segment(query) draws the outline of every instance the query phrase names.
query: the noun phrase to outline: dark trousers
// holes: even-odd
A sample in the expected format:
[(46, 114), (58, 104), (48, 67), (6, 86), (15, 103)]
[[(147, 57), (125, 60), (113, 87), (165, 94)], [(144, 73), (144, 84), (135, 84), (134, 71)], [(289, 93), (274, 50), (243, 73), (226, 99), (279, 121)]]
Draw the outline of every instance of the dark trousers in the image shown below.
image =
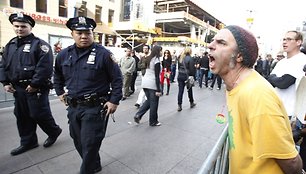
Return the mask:
[(200, 69), (200, 76), (198, 81), (199, 83), (199, 87), (202, 88), (203, 77), (205, 76), (205, 81), (204, 79), (205, 85), (207, 88), (208, 86), (208, 70)]
[[(178, 88), (179, 86), (178, 95), (178, 104), (181, 105), (182, 103), (184, 90), (185, 86), (185, 81), (187, 80), (186, 76), (185, 78), (181, 77), (183, 78), (178, 77)], [(192, 103), (194, 102), (193, 93), (192, 87), (193, 88), (192, 86), (188, 91), (187, 89), (188, 94), (189, 102)]]
[(73, 139), (75, 147), (82, 159), (81, 169), (80, 170), (80, 174), (93, 174), (95, 169), (101, 165), (99, 153), (99, 150), (101, 146), (102, 141), (105, 136), (108, 119), (109, 117), (101, 116), (101, 112), (102, 106), (89, 107), (87, 106), (81, 106), (77, 105), (76, 107), (68, 107), (68, 114), (70, 135)]
[(176, 64), (171, 64), (171, 68), (170, 81), (173, 82), (174, 82), (175, 77), (176, 73)]
[(135, 83), (137, 76), (137, 72), (135, 72), (132, 74), (131, 85), (130, 83), (130, 88), (133, 94), (135, 91)]
[(306, 140), (305, 139), (306, 137), (304, 137), (300, 145), (300, 152), (299, 153), (302, 159), (303, 163), (303, 169), (306, 170)]
[(139, 109), (137, 113), (136, 112), (136, 116), (139, 116), (141, 118), (150, 108), (149, 119), (149, 123), (150, 125), (154, 125), (154, 124), (158, 123), (158, 112), (159, 98), (160, 97), (156, 96), (156, 90), (144, 88), (144, 92), (147, 98), (147, 99), (142, 105)]
[(14, 113), (16, 117), (17, 121), (17, 126), (20, 138), (20, 144), (25, 146), (35, 144), (37, 143), (37, 136), (36, 132), (37, 124), (49, 137), (53, 137), (57, 136), (60, 127), (56, 124), (51, 112), (49, 100), (49, 89), (40, 90), (40, 93), (28, 93), (23, 87), (15, 86), (13, 87), (17, 90), (14, 94), (15, 100), (15, 104)]
[(221, 88), (222, 80), (220, 76), (216, 74), (213, 75), (213, 80), (210, 86), (212, 88), (213, 88), (216, 81), (217, 79), (217, 87), (220, 89)]
[(22, 145), (29, 145), (36, 144), (38, 140), (37, 139), (36, 129), (38, 125), (49, 137), (53, 137), (57, 136), (60, 127), (56, 124), (51, 112), (48, 95), (49, 95), (49, 89), (42, 90), (38, 93), (36, 92), (32, 93), (28, 93), (23, 87), (15, 86), (14, 87), (17, 91), (13, 94), (15, 99), (15, 104), (14, 113), (16, 117), (17, 121), (17, 126), (20, 138), (21, 138), (20, 143)]

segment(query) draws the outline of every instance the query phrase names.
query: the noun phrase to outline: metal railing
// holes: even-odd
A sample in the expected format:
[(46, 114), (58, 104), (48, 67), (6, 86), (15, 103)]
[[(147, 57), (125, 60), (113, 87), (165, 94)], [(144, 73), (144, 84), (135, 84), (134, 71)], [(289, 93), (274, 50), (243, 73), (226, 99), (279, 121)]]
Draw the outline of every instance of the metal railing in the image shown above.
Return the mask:
[(0, 84), (1, 85), (0, 90), (0, 103), (3, 102), (13, 101), (14, 99), (13, 94), (5, 92), (2, 86), (2, 84)]
[(227, 124), (218, 140), (199, 170), (197, 174), (228, 174), (229, 161), (228, 160), (229, 145), (228, 141), (228, 124)]

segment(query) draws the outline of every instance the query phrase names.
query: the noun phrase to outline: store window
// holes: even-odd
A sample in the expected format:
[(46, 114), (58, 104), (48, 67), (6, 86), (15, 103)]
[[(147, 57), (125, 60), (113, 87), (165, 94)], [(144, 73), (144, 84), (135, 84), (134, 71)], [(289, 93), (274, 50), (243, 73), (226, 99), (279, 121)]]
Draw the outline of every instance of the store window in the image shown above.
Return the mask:
[(101, 19), (102, 7), (101, 6), (97, 6), (96, 4), (95, 16), (95, 20), (97, 23), (101, 23)]
[(36, 0), (36, 11), (38, 12), (47, 13), (47, 0)]
[(87, 2), (83, 1), (82, 0), (82, 5), (81, 6), (78, 10), (78, 16), (87, 16), (87, 7), (86, 9)]
[(123, 0), (123, 9), (122, 20), (124, 21), (128, 21), (130, 20), (131, 10), (132, 4), (131, 0)]
[(135, 16), (136, 14), (135, 19), (139, 19), (143, 17), (143, 4), (139, 3), (141, 2), (136, 2), (136, 12)]
[(109, 26), (111, 26), (112, 27), (114, 19), (114, 10), (109, 10), (109, 14), (108, 19)]
[(67, 17), (67, 12), (68, 0), (59, 0), (59, 16), (63, 17)]
[(23, 8), (23, 0), (10, 0), (10, 6), (12, 7), (19, 8)]

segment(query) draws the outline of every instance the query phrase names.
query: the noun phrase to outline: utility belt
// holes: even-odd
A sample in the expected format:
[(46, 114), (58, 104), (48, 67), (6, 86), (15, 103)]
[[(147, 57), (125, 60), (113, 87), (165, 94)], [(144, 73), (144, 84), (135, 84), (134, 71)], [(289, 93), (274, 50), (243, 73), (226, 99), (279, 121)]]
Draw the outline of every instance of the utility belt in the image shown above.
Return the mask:
[(91, 107), (95, 107), (100, 105), (104, 105), (107, 101), (107, 96), (103, 95), (98, 95), (95, 93), (93, 94), (87, 94), (81, 97), (76, 98), (68, 96), (69, 95), (64, 96), (64, 98), (67, 104), (72, 107), (83, 106)]
[[(27, 86), (31, 84), (31, 79), (25, 79), (21, 80), (17, 80), (11, 83), (15, 86), (18, 86), (25, 89), (26, 87), (27, 89)], [(53, 89), (53, 82), (52, 84), (51, 80), (48, 79), (43, 86), (40, 86), (40, 88), (44, 89), (48, 88), (46, 89)]]
[(26, 79), (22, 80), (18, 80), (12, 83), (14, 86), (18, 86), (22, 88), (27, 88), (27, 86), (31, 83), (31, 79)]

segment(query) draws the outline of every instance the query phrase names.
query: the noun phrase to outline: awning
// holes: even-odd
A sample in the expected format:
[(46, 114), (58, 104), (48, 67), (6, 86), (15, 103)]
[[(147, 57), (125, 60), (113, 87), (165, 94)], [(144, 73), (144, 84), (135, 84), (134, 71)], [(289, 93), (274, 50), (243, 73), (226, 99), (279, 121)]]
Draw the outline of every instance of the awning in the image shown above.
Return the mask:
[(97, 25), (94, 31), (100, 33), (102, 33), (110, 35), (116, 35), (113, 29), (111, 29), (108, 25), (103, 22), (99, 23), (97, 23)]

